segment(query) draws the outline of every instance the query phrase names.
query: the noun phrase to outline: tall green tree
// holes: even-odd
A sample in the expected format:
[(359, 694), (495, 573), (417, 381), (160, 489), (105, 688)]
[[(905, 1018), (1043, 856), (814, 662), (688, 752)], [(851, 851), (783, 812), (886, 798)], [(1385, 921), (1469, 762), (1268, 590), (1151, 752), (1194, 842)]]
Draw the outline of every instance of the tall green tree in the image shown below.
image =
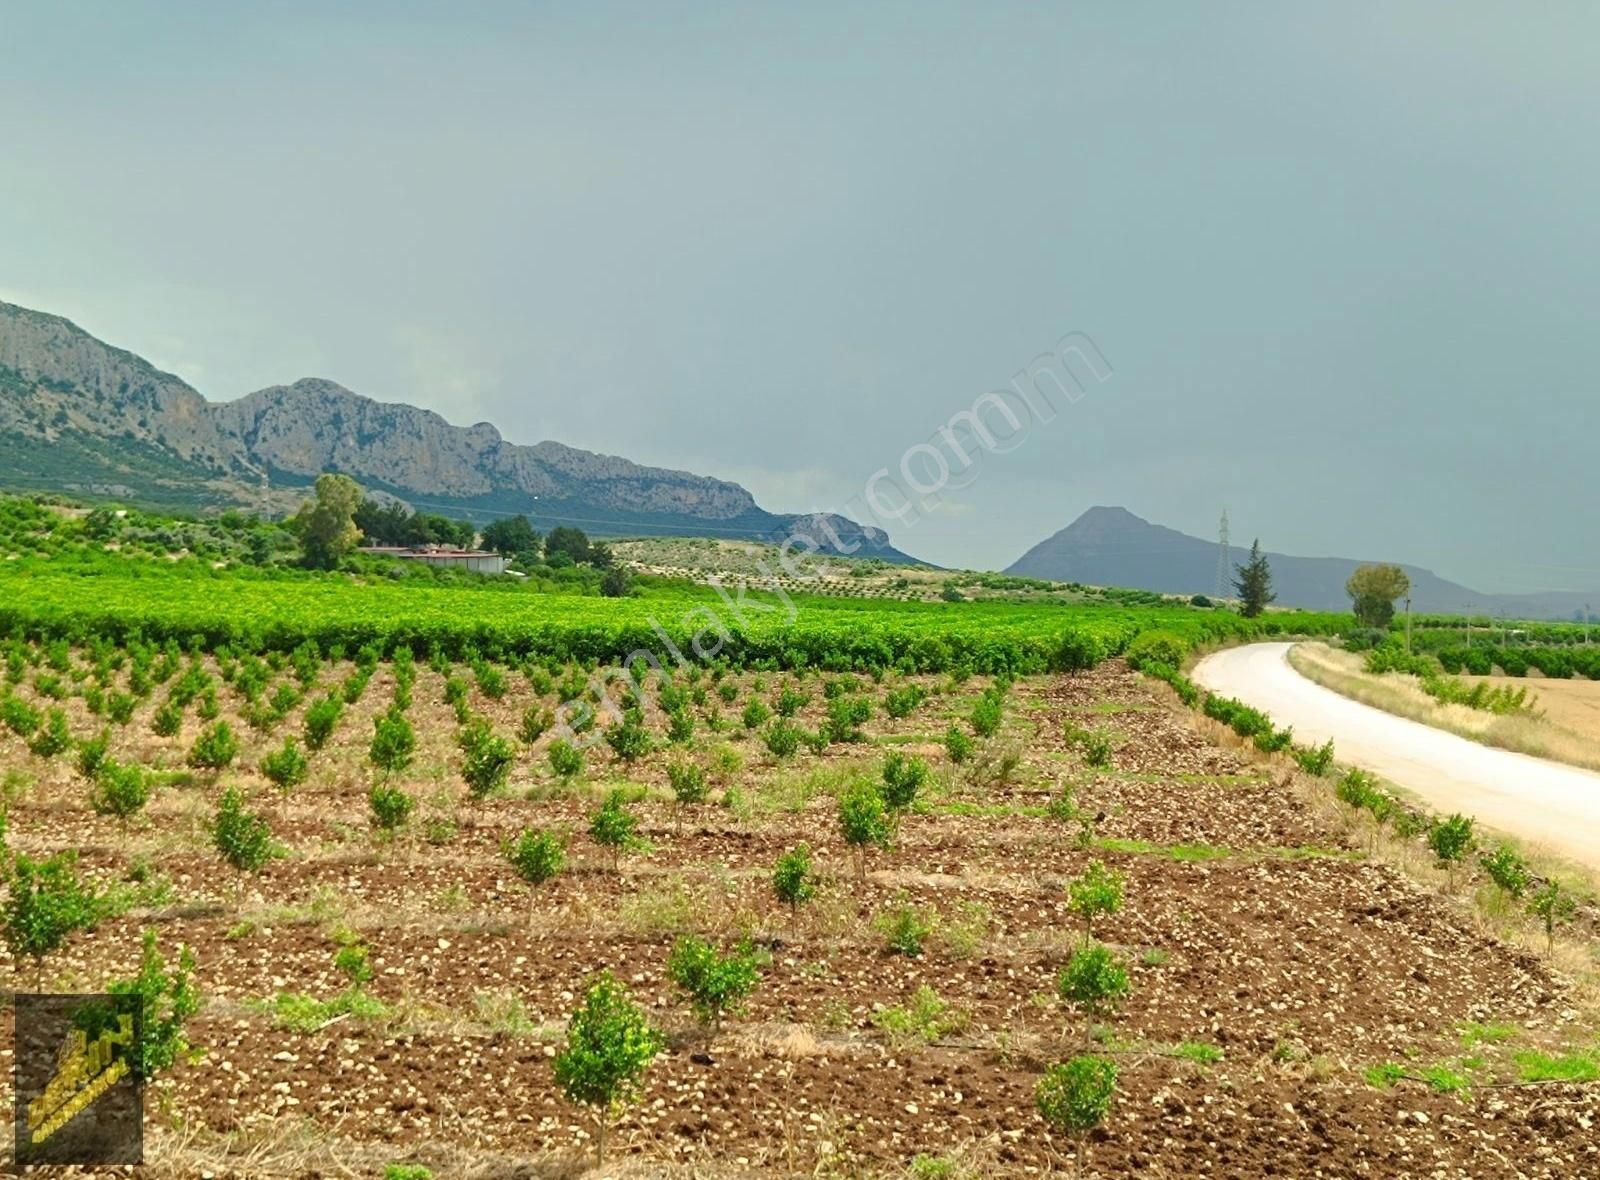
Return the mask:
[(586, 534), (581, 530), (573, 527), (561, 526), (552, 530), (545, 539), (544, 549), (547, 559), (564, 553), (574, 564), (590, 561), (590, 543)]
[(1353, 610), (1359, 622), (1368, 627), (1387, 628), (1394, 617), (1396, 600), (1407, 597), (1411, 589), (1409, 577), (1401, 567), (1384, 564), (1367, 564), (1359, 567), (1348, 580), (1345, 588), (1352, 601)]
[(1245, 564), (1236, 566), (1237, 577), (1234, 582), (1234, 588), (1241, 601), (1241, 613), (1248, 618), (1258, 617), (1275, 598), (1272, 588), (1272, 576), (1270, 566), (1256, 539), (1253, 544), (1249, 558)]
[(540, 550), (541, 538), (539, 533), (533, 529), (527, 517), (519, 515), (494, 521), (483, 528), (481, 534), (483, 544), (485, 548), (508, 557), (526, 554), (537, 556)]
[(324, 474), (316, 480), (313, 499), (306, 501), (294, 518), (295, 529), (300, 537), (306, 566), (321, 569), (334, 568), (361, 540), (362, 534), (353, 517), (362, 504), (362, 490), (354, 480), (342, 475)]

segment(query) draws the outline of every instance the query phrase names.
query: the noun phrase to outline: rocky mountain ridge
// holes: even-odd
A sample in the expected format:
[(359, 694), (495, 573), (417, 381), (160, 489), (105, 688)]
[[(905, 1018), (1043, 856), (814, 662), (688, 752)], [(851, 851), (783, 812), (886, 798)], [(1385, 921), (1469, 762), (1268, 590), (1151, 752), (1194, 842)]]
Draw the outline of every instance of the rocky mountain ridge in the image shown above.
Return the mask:
[(178, 377), (161, 371), (133, 353), (105, 344), (64, 318), (0, 302), (0, 482), (10, 487), (108, 495), (177, 507), (203, 508), (232, 503), (283, 510), (297, 500), (319, 473), (337, 471), (425, 510), (485, 520), (521, 511), (543, 527), (573, 523), (599, 535), (672, 534), (780, 539), (800, 532), (830, 550), (836, 536), (844, 551), (899, 561), (912, 560), (893, 548), (886, 533), (832, 514), (775, 514), (764, 509), (739, 484), (682, 471), (647, 466), (549, 441), (527, 446), (508, 442), (489, 422), (459, 427), (432, 411), (405, 404), (380, 402), (314, 377), (256, 391), (232, 402), (212, 403)]

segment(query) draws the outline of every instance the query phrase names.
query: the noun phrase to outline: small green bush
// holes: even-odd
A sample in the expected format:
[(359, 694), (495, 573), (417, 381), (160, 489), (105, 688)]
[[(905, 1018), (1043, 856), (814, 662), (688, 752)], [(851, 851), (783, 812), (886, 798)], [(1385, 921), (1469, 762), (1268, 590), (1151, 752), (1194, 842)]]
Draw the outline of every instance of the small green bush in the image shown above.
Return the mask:
[(879, 790), (870, 780), (860, 779), (853, 782), (838, 798), (838, 815), (840, 830), (855, 859), (858, 879), (865, 879), (865, 851), (868, 846), (887, 846), (892, 835), (892, 828), (887, 807)]
[(547, 749), (547, 759), (552, 771), (564, 780), (570, 780), (582, 772), (584, 765), (584, 753), (565, 740), (558, 739), (551, 742)]
[(602, 972), (587, 990), (582, 1004), (569, 1020), (566, 1045), (555, 1057), (555, 1080), (570, 1101), (595, 1108), (599, 1124), (596, 1159), (603, 1164), (607, 1133), (615, 1111), (636, 1097), (644, 1071), (665, 1046), (665, 1038), (650, 1025), (644, 1011), (632, 1002), (625, 988), (607, 972)]
[(726, 954), (720, 954), (712, 944), (694, 935), (684, 935), (675, 943), (668, 962), (667, 977), (687, 994), (696, 1018), (717, 1032), (726, 1013), (737, 1010), (753, 989), (758, 977), (758, 957), (747, 942)]
[(242, 796), (238, 790), (230, 787), (222, 796), (212, 827), (213, 845), (227, 863), (239, 870), (257, 872), (274, 854), (270, 827), (262, 816), (245, 810)]
[(219, 771), (230, 765), (238, 755), (240, 744), (226, 721), (217, 721), (203, 730), (190, 750), (187, 761), (192, 768)]
[(884, 802), (892, 811), (902, 812), (912, 807), (929, 774), (927, 763), (920, 758), (895, 751), (887, 754), (882, 771), (883, 785), (882, 792)]
[(913, 905), (903, 892), (874, 919), (874, 927), (885, 940), (886, 946), (891, 952), (914, 958), (921, 955), (926, 941), (937, 927), (938, 919), (936, 911)]
[(395, 707), (374, 720), (374, 735), (369, 748), (369, 759), (374, 767), (387, 774), (397, 774), (410, 766), (416, 750), (416, 735), (402, 709)]
[(772, 879), (774, 892), (780, 902), (790, 907), (792, 916), (797, 913), (799, 906), (811, 900), (816, 895), (817, 887), (809, 844), (802, 842), (780, 856), (776, 863)]
[(405, 824), (415, 807), (415, 799), (396, 786), (379, 783), (372, 786), (368, 793), (369, 813), (372, 824), (382, 832), (393, 833)]
[(1123, 899), (1124, 879), (1121, 874), (1109, 869), (1102, 861), (1095, 860), (1086, 868), (1085, 872), (1068, 884), (1068, 908), (1084, 920), (1086, 933), (1092, 939), (1094, 919), (1116, 913), (1121, 907)]
[(969, 761), (974, 747), (972, 740), (959, 726), (952, 724), (948, 729), (944, 738), (945, 749), (952, 763), (959, 765)]
[(289, 736), (280, 749), (267, 755), (260, 764), (261, 771), (273, 784), (286, 793), (304, 783), (309, 773), (309, 764), (294, 738)]
[(642, 842), (637, 833), (639, 818), (627, 807), (625, 793), (620, 789), (613, 789), (606, 797), (602, 805), (591, 817), (589, 832), (592, 838), (609, 852), (613, 872), (619, 871), (621, 853), (638, 848)]

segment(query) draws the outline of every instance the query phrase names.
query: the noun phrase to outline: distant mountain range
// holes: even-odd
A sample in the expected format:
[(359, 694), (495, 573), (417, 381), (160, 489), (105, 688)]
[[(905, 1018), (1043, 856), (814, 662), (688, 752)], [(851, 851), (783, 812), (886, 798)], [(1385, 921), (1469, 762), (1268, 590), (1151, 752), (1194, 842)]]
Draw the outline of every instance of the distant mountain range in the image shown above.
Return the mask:
[(416, 406), (376, 402), (323, 379), (306, 379), (257, 391), (230, 403), (211, 403), (183, 381), (129, 352), (103, 343), (64, 318), (0, 302), (0, 486), (13, 490), (48, 490), (188, 511), (239, 505), (270, 511), (290, 510), (318, 475), (335, 470), (422, 510), (482, 521), (523, 512), (541, 528), (570, 523), (598, 535), (696, 535), (778, 541), (802, 533), (823, 547), (895, 561), (913, 561), (891, 545), (887, 533), (832, 514), (783, 515), (767, 511), (739, 484), (681, 471), (650, 467), (548, 441), (526, 446), (509, 443), (488, 422), (462, 428)]
[[(1033, 547), (1004, 572), (1021, 576), (1185, 594), (1216, 594), (1219, 544), (1149, 522), (1120, 507), (1094, 507), (1065, 528)], [(1448, 581), (1425, 569), (1400, 563), (1411, 578), (1413, 609), (1420, 613), (1473, 613), (1537, 619), (1570, 619), (1588, 603), (1600, 605), (1600, 593), (1558, 592), (1515, 595), (1488, 594)], [(1344, 583), (1362, 561), (1340, 557), (1314, 558), (1268, 553), (1278, 604), (1328, 610), (1349, 609)], [(1233, 563), (1243, 562), (1247, 551), (1236, 546), (1232, 553)]]

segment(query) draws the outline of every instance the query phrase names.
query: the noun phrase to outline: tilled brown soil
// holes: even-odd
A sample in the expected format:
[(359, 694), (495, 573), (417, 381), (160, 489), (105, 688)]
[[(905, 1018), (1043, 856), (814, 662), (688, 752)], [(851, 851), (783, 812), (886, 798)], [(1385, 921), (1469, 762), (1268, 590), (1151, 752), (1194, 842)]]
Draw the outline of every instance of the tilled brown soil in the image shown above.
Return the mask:
[[(750, 810), (700, 804), (680, 818), (666, 791), (667, 750), (627, 768), (592, 750), (587, 785), (563, 788), (549, 777), (541, 743), (521, 755), (507, 797), (470, 807), (455, 776), (454, 722), (435, 674), (421, 669), (412, 713), (422, 748), (403, 784), (423, 799), (418, 818), (450, 812), (461, 824), (449, 842), (376, 844), (366, 830), (366, 740), (393, 687), (381, 672), (287, 804), (250, 768), (163, 790), (131, 831), (92, 813), (65, 760), (46, 764), (6, 733), (0, 755), (33, 783), (11, 809), (11, 846), (34, 854), (72, 846), (98, 880), (123, 878), (138, 857), (172, 892), (74, 939), (46, 963), (47, 987), (87, 989), (132, 972), (144, 926), (195, 949), (207, 1005), (190, 1027), (203, 1058), (177, 1068), (148, 1115), (151, 1158), (160, 1175), (379, 1175), (386, 1160), (430, 1162), (438, 1176), (577, 1175), (587, 1159), (594, 1124), (560, 1097), (551, 1070), (563, 1025), (589, 974), (611, 967), (670, 1037), (614, 1138), (616, 1165), (630, 1174), (904, 1175), (915, 1156), (948, 1158), (963, 1176), (1070, 1171), (1071, 1146), (1053, 1139), (1033, 1109), (1033, 1090), (1045, 1065), (1091, 1048), (1118, 1061), (1118, 1098), (1088, 1157), (1102, 1176), (1600, 1177), (1600, 1096), (1593, 1085), (1519, 1084), (1512, 1054), (1595, 1044), (1595, 1018), (1541, 958), (1481, 936), (1462, 901), (1425, 890), (1352, 846), (1339, 824), (1300, 800), (1286, 769), (1211, 745), (1146, 683), (1114, 664), (1084, 677), (1022, 681), (1010, 693), (1006, 728), (991, 744), (1021, 756), (1009, 780), (982, 782), (949, 764), (937, 739), (982, 685), (935, 692), (910, 718), (869, 722), (869, 740), (776, 764), (736, 720), (755, 678), (745, 674), (725, 734), (700, 733), (698, 747), (730, 743), (747, 763), (733, 778)], [(1082, 935), (1064, 887), (1095, 858), (1126, 874), (1126, 906), (1094, 929), (1129, 961), (1133, 990), (1101, 1043), (1054, 996), (1056, 974)], [(937, 770), (926, 800), (859, 881), (837, 830), (832, 792), (853, 773), (873, 773), (889, 747), (922, 753)], [(669, 948), (683, 929), (756, 940), (771, 955), (754, 996), (714, 1039), (696, 1027), (664, 973)], [(329, 999), (345, 986), (332, 965), (336, 934), (354, 932), (369, 945), (382, 1019), (342, 1018), (311, 1033), (278, 1027), (263, 1002), (284, 991)], [(254, 791), (289, 853), (252, 876), (229, 870), (210, 848), (204, 825), (226, 783)], [(651, 847), (614, 872), (583, 833), (600, 787), (625, 780), (651, 791), (637, 806)], [(507, 836), (531, 824), (575, 831), (568, 871), (531, 896), (497, 851)], [(927, 985), (965, 1019), (934, 1044), (888, 1040), (873, 1017)], [(822, 897), (795, 917), (773, 904), (768, 878), (775, 857), (806, 839), (828, 877)], [(901, 901), (939, 913), (941, 925), (917, 959), (888, 954), (871, 918)], [(148, 701), (115, 743), (115, 756), (176, 767), (199, 728), (192, 715), (179, 738), (151, 738)], [(1062, 736), (1064, 721), (1116, 735), (1112, 766), (1092, 771)], [(1387, 1061), (1415, 1076), (1444, 1064), (1470, 1081), (1456, 1094), (1411, 1079), (1376, 1089), (1363, 1074)], [(510, 698), (471, 704), (508, 733), (532, 694), (520, 677)], [(1062, 783), (1098, 821), (1091, 835), (1046, 810)], [(272, 735), (244, 734), (246, 768), (299, 727), (299, 709)], [(1467, 1044), (1468, 1024), (1514, 1027), (1503, 1041)], [(812, 676), (802, 725), (821, 721), (821, 684)], [(1200, 1065), (1178, 1052), (1199, 1042), (1222, 1056)], [(79, 702), (70, 702), (75, 733), (93, 732)]]

